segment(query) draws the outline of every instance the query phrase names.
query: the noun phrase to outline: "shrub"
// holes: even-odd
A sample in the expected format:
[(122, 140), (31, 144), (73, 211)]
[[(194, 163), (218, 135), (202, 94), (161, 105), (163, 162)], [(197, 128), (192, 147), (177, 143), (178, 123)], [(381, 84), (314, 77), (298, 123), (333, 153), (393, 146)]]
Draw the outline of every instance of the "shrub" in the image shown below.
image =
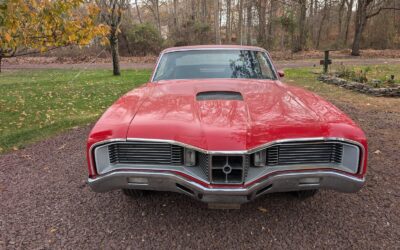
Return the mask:
[(176, 46), (180, 46), (196, 44), (207, 44), (213, 42), (214, 37), (211, 31), (211, 27), (207, 23), (203, 23), (199, 21), (188, 20), (188, 21), (182, 23), (179, 29), (171, 28), (169, 36), (171, 39), (170, 43)]
[(355, 77), (355, 71), (349, 68), (344, 66), (345, 65), (341, 65), (341, 66), (336, 73), (338, 77), (347, 79), (351, 79)]
[(135, 24), (131, 26), (126, 28), (125, 32), (128, 40), (128, 45), (132, 54), (136, 55), (145, 56), (148, 54), (158, 54), (162, 47), (163, 43), (163, 39), (157, 29), (153, 25), (148, 23), (142, 24)]

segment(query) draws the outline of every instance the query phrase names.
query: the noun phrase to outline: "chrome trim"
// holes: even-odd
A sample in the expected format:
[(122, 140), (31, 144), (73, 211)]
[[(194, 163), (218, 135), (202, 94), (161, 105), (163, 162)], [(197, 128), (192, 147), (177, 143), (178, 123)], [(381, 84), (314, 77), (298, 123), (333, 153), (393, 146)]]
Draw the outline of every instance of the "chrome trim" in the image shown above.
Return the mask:
[[(266, 193), (284, 192), (311, 189), (330, 189), (342, 192), (357, 192), (364, 184), (366, 178), (359, 178), (346, 174), (333, 171), (320, 171), (315, 171), (277, 173), (246, 187), (232, 188), (214, 188), (206, 187), (200, 184), (173, 173), (167, 172), (119, 171), (112, 172), (92, 179), (88, 179), (89, 186), (96, 192), (105, 192), (117, 189), (127, 188), (163, 191), (170, 191), (188, 194), (188, 192), (183, 192), (176, 184), (182, 185), (194, 192), (190, 196), (205, 202), (220, 202), (224, 201), (231, 202), (246, 202), (254, 199)], [(148, 178), (148, 185), (144, 186), (138, 186), (133, 183), (128, 182), (129, 177)], [(303, 179), (317, 179), (319, 182), (307, 183), (302, 182)]]
[(173, 49), (171, 48), (166, 50), (161, 53), (164, 54), (172, 52), (187, 51), (212, 50), (251, 50), (263, 52), (267, 52), (268, 51), (260, 47), (252, 46), (238, 46), (238, 45), (231, 47), (221, 47), (217, 45), (213, 46), (211, 45), (208, 47), (200, 47), (198, 48), (194, 47), (190, 48), (184, 47), (176, 47)]
[[(150, 79), (150, 83), (151, 82), (155, 83), (154, 79), (156, 71), (158, 70), (159, 64), (161, 61), (162, 56), (169, 53), (185, 51), (191, 51), (212, 50), (242, 50), (257, 51), (265, 53), (269, 61), (269, 63), (276, 78), (276, 80), (280, 80), (279, 73), (278, 75), (277, 70), (272, 60), (268, 51), (262, 48), (258, 47), (249, 47), (244, 46), (244, 47), (223, 48), (222, 47), (218, 48), (218, 47), (214, 48), (210, 47), (211, 48), (183, 48), (181, 49), (177, 48), (173, 50), (162, 52), (160, 54), (157, 60), (156, 65), (154, 68), (154, 70)], [(192, 79), (173, 79), (176, 80), (194, 80)], [(228, 78), (226, 79), (230, 79), (232, 78)]]
[(359, 142), (348, 139), (336, 137), (312, 137), (308, 138), (304, 138), (284, 139), (272, 141), (258, 146), (248, 150), (228, 151), (213, 151), (207, 150), (174, 140), (156, 139), (134, 138), (129, 138), (125, 139), (119, 138), (111, 139), (98, 142), (92, 145), (90, 149), (90, 160), (92, 168), (94, 167), (92, 160), (93, 150), (97, 146), (114, 142), (123, 142), (138, 141), (159, 142), (163, 142), (195, 150), (205, 154), (217, 154), (222, 155), (226, 154), (230, 155), (251, 154), (269, 147), (276, 144), (292, 142), (302, 142), (323, 141), (327, 142), (332, 141), (336, 141), (343, 142), (351, 144), (358, 146), (361, 150), (361, 159), (358, 172), (357, 173), (361, 172), (364, 165), (365, 153), (365, 149), (363, 145)]
[(113, 139), (109, 139), (97, 142), (91, 145), (91, 147), (89, 149), (89, 155), (90, 159), (89, 159), (91, 170), (93, 173), (97, 173), (97, 171), (94, 165), (93, 159), (94, 153), (93, 151), (95, 147), (105, 144), (111, 143), (114, 142), (124, 142), (127, 140), (125, 139), (119, 138), (115, 138)]

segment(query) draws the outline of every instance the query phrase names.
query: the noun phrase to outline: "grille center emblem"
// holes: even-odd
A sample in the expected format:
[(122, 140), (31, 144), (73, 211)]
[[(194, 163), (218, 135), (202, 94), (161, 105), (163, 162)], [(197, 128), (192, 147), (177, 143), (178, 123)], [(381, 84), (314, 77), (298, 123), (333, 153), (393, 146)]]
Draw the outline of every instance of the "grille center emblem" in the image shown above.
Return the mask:
[(224, 164), (223, 171), (225, 174), (230, 174), (232, 171), (232, 167), (230, 165), (226, 164), (225, 166)]

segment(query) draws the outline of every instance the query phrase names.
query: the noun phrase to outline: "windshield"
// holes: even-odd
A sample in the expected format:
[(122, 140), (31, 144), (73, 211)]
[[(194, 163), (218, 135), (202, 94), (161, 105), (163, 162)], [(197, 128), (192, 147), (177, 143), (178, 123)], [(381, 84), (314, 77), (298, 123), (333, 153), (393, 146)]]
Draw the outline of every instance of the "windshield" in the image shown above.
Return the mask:
[(244, 50), (192, 50), (190, 51), (180, 51), (165, 53), (161, 58), (155, 73), (153, 80), (154, 81), (177, 79), (198, 79), (221, 78), (234, 78), (257, 79), (276, 79), (276, 76), (272, 68), (271, 63), (266, 54), (260, 51)]

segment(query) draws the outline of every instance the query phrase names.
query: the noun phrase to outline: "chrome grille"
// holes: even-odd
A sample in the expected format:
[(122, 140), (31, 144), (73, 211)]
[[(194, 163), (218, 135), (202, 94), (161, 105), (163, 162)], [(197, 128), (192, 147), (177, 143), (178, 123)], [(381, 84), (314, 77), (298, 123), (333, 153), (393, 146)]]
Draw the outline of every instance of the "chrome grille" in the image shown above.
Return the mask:
[(108, 147), (110, 162), (114, 164), (119, 163), (124, 164), (165, 165), (183, 165), (183, 147), (162, 142), (147, 142), (137, 141), (139, 142), (120, 143), (109, 145)]
[(209, 179), (209, 155), (207, 154), (202, 153), (198, 152), (197, 155), (198, 161), (198, 165), (201, 169), (202, 171), (205, 175), (208, 181)]
[(322, 142), (318, 143), (291, 143), (276, 145), (266, 149), (266, 166), (284, 165), (307, 164), (339, 163), (342, 163), (343, 146), (341, 143), (333, 142)]

